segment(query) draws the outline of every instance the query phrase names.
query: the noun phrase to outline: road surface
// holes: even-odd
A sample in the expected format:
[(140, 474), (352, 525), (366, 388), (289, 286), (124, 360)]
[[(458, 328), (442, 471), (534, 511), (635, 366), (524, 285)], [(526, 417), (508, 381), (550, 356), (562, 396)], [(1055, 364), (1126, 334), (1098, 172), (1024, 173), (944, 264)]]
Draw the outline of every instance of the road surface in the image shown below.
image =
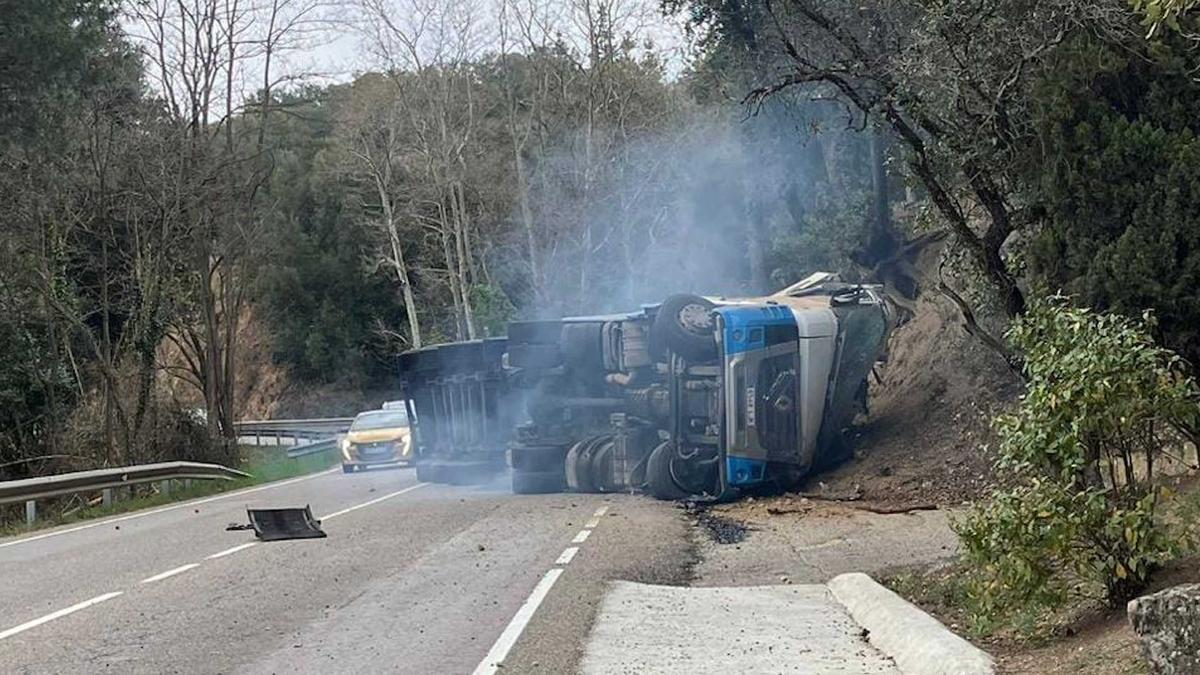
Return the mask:
[[(695, 556), (688, 525), (674, 506), (638, 497), (593, 495), (513, 496), (502, 479), (483, 488), (419, 484), (410, 469), (344, 475), (332, 472), (0, 541), (0, 671), (7, 673), (302, 673), (307, 672), (488, 673), (499, 671), (511, 673), (559, 673), (575, 671), (607, 582), (614, 579), (663, 584), (686, 583)], [(307, 505), (322, 520), (328, 539), (257, 543), (251, 531), (225, 531), (228, 523), (246, 521), (245, 508)]]

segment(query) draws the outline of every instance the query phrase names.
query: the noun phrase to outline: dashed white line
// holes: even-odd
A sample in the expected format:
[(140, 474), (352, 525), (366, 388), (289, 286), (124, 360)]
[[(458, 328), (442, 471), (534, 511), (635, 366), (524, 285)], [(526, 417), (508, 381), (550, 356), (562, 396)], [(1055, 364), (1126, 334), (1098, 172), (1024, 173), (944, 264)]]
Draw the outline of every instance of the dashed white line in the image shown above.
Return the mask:
[(506, 627), (485, 657), (475, 669), (472, 675), (494, 675), (544, 599), (563, 572), (562, 568), (553, 568), (545, 574)]
[(577, 544), (581, 544), (585, 542), (590, 535), (592, 531), (587, 529), (582, 530), (573, 538), (571, 543)]
[(190, 563), (144, 579), (139, 583), (144, 584), (151, 583), (163, 580), (190, 570), (199, 567), (200, 563)]
[(268, 483), (263, 485), (225, 493), (197, 500), (190, 500), (155, 509), (134, 512), (128, 515), (97, 521), (90, 522), (82, 525), (21, 538), (12, 541), (0, 542), (0, 548), (28, 543), (47, 538), (121, 522), (165, 512), (184, 507), (192, 507), (211, 502), (284, 486), (311, 479), (334, 472), (336, 467), (326, 471), (277, 482)]
[(0, 641), (30, 629), (114, 598), (120, 596), (123, 592), (117, 591), (104, 594), (57, 611), (0, 632)]
[(593, 513), (596, 518), (603, 517), (607, 513), (609, 506), (605, 505), (600, 507)]
[(347, 514), (354, 511), (367, 507), (426, 486), (429, 483), (420, 483), (408, 487), (368, 501), (318, 518), (318, 520), (324, 521)]
[(555, 565), (565, 565), (569, 564), (578, 552), (579, 548), (577, 547), (570, 547), (565, 549), (555, 562)]
[(206, 559), (212, 560), (213, 559), (218, 559), (248, 548), (255, 546), (258, 542), (248, 542), (207, 556)]
[(593, 517), (585, 523), (584, 528), (587, 529), (592, 529), (598, 527), (600, 521), (598, 517)]

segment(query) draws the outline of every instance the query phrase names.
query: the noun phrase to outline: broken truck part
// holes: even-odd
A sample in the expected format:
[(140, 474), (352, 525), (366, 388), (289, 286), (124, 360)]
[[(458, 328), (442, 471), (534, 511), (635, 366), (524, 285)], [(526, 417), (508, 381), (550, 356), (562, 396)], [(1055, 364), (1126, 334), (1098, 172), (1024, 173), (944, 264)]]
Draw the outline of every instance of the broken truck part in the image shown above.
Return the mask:
[(765, 298), (734, 299), (676, 295), (632, 313), (509, 323), (507, 340), (458, 343), (406, 353), (401, 358), (401, 381), (410, 404), (422, 480), (445, 482), (475, 480), (494, 468), (505, 445), (515, 493), (641, 491), (662, 499), (725, 498), (769, 482), (790, 488), (812, 468), (840, 461), (851, 453), (843, 434), (856, 414), (865, 408), (867, 376), (883, 352), (891, 319), (879, 287), (845, 284), (823, 272)]
[(247, 509), (250, 525), (254, 530), (257, 538), (263, 541), (275, 541), (295, 539), (323, 538), (328, 535), (320, 528), (320, 521), (314, 518), (310, 508), (308, 505), (302, 508)]

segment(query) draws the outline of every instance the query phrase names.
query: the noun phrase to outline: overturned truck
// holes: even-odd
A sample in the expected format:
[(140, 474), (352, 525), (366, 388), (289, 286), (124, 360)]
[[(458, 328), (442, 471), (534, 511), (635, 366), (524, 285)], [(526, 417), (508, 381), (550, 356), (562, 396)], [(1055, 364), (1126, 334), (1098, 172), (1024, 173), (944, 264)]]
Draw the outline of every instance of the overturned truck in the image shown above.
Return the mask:
[(507, 339), (455, 343), (402, 354), (401, 379), (414, 427), (420, 479), (441, 482), (478, 482), (508, 462), (514, 493), (644, 491), (660, 499), (722, 499), (771, 482), (787, 489), (813, 468), (841, 461), (851, 452), (843, 433), (865, 404), (868, 374), (885, 349), (891, 318), (878, 287), (846, 284), (823, 272), (767, 297), (734, 299), (679, 294), (631, 313), (509, 323)]

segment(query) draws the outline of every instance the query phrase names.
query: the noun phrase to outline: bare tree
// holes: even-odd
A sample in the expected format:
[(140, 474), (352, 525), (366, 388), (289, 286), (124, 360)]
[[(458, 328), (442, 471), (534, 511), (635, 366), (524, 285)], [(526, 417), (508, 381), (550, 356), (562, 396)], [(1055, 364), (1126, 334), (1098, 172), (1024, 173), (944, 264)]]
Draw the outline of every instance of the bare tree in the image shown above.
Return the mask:
[[(173, 138), (181, 158), (170, 181), (175, 190), (164, 205), (185, 230), (187, 244), (180, 253), (189, 261), (190, 281), (183, 299), (190, 311), (180, 315), (170, 336), (189, 366), (191, 381), (203, 394), (211, 436), (234, 438), (237, 338), (256, 264), (255, 253), (263, 249), (261, 222), (256, 212), (256, 200), (272, 166), (263, 148), (272, 88), (282, 81), (273, 70), (281, 55), (306, 43), (316, 32), (325, 3), (309, 0), (132, 0), (126, 7), (151, 80), (162, 94), (174, 123)], [(256, 142), (242, 142), (242, 134), (254, 128), (240, 115), (250, 103), (249, 88), (261, 85)]]

